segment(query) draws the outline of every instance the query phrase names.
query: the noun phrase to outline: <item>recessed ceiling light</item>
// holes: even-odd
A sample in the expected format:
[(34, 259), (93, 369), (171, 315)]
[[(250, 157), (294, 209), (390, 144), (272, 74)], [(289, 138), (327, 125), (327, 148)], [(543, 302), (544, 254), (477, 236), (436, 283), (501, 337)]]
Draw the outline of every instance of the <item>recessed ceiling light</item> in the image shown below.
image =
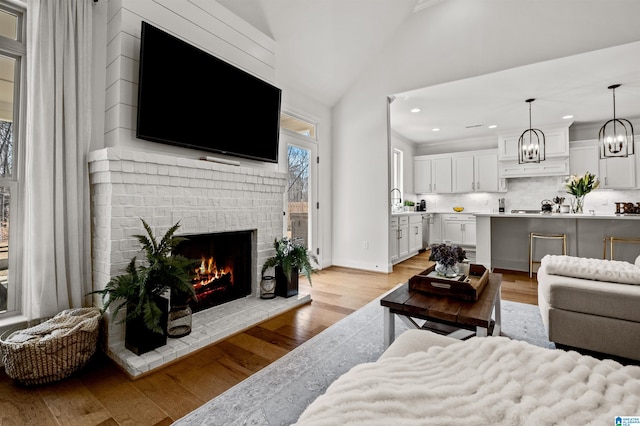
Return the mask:
[(575, 118), (574, 117), (573, 115), (572, 115), (566, 115), (561, 118), (566, 120), (567, 119)]
[(432, 131), (437, 132), (441, 130), (438, 128), (433, 128)]
[(420, 108), (414, 108), (410, 110), (412, 113), (416, 113), (421, 111)]
[(497, 125), (493, 124), (491, 125), (489, 125), (488, 128), (490, 129), (494, 129), (498, 127)]

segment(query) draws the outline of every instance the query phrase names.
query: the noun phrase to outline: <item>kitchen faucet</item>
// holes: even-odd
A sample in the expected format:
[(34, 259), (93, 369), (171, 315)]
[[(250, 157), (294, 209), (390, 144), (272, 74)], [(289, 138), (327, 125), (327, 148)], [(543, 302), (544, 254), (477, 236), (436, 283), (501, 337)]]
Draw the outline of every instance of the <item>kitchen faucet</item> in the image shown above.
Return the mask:
[(397, 188), (393, 188), (390, 192), (392, 195), (394, 191), (399, 191), (397, 192), (401, 195), (398, 198), (391, 197), (392, 204), (392, 208), (396, 203), (392, 201), (397, 200), (398, 200), (398, 204), (402, 202), (401, 196), (402, 196), (402, 192)]

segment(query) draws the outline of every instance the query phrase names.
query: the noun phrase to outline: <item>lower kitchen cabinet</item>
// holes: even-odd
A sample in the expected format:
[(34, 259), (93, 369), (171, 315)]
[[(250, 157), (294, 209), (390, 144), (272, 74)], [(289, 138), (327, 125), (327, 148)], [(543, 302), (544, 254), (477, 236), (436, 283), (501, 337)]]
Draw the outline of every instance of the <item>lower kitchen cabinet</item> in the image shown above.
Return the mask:
[(395, 264), (417, 254), (422, 248), (422, 215), (409, 215), (395, 215), (391, 217), (389, 239), (390, 248), (389, 246), (390, 260), (391, 264)]
[(465, 246), (476, 246), (476, 230), (475, 215), (469, 215), (459, 214), (457, 215), (442, 215), (442, 240), (458, 245)]

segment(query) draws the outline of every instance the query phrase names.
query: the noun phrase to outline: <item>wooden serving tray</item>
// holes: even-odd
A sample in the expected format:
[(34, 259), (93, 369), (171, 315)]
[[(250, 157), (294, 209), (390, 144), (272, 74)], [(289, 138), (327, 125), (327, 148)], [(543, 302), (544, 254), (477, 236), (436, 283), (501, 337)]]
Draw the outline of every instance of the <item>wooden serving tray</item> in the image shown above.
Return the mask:
[(469, 277), (461, 276), (450, 278), (435, 276), (435, 264), (419, 274), (414, 276), (409, 279), (409, 290), (414, 291), (457, 298), (469, 301), (476, 301), (487, 283), (489, 278), (489, 272), (483, 265), (475, 264), (470, 264), (469, 273)]

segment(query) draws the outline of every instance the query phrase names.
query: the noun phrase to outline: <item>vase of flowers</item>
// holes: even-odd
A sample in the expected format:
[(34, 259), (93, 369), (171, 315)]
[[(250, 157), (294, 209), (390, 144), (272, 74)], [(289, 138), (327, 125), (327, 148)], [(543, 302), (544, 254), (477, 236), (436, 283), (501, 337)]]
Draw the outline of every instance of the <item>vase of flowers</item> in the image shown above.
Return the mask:
[(438, 275), (451, 278), (457, 276), (457, 271), (456, 266), (458, 262), (462, 262), (466, 257), (466, 253), (465, 250), (458, 246), (452, 245), (443, 244), (435, 244), (430, 247), (431, 251), (429, 260), (436, 261), (435, 271), (439, 274)]
[(580, 214), (583, 213), (584, 203), (584, 199), (587, 194), (593, 190), (599, 188), (599, 181), (595, 175), (590, 173), (588, 171), (583, 175), (572, 175), (566, 179), (565, 184), (566, 192), (574, 196), (574, 200), (571, 200), (572, 206), (572, 212)]

